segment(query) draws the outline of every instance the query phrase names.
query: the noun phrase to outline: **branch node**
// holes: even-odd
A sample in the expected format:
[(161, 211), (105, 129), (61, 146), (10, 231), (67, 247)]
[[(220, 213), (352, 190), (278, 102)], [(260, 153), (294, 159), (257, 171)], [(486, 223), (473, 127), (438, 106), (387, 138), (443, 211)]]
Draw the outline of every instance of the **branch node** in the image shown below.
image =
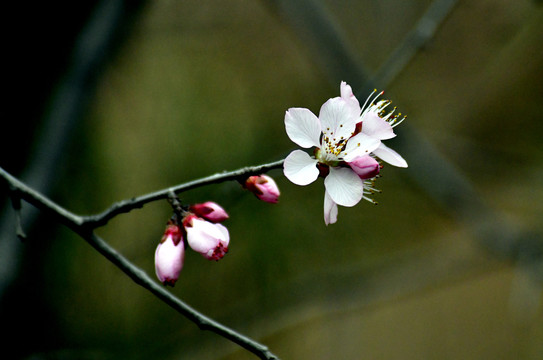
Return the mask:
[(16, 234), (20, 241), (26, 241), (27, 237), (23, 229), (22, 224), (21, 210), (22, 206), (21, 202), (21, 198), (19, 195), (19, 191), (10, 183), (9, 189), (10, 197), (12, 206), (15, 212), (16, 218)]
[(172, 207), (174, 213), (173, 218), (175, 219), (173, 219), (176, 223), (180, 223), (184, 217), (185, 217), (187, 212), (186, 208), (183, 207), (179, 198), (177, 194), (171, 189), (169, 189), (168, 194), (168, 201)]

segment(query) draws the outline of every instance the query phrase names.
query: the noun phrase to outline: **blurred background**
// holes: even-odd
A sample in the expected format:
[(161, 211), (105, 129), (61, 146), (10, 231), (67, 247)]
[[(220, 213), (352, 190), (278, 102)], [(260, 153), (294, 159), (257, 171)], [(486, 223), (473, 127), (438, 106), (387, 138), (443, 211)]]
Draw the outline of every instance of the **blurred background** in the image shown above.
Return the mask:
[[(291, 107), (306, 107), (316, 113), (327, 98), (338, 96), (340, 80), (348, 81), (361, 101), (375, 88), (382, 89), (407, 119), (387, 144), (402, 154), (411, 167), (403, 170), (386, 165), (376, 185), (378, 206), (363, 202), (353, 208), (340, 207), (338, 223), (325, 227), (322, 213), (324, 190), (322, 180), (303, 188), (286, 181), (279, 169), (271, 172), (283, 193), (277, 205), (262, 203), (235, 183), (214, 185), (181, 194), (185, 204), (214, 200), (229, 211), (230, 253), (216, 264), (188, 250), (181, 278), (171, 292), (202, 312), (264, 344), (282, 359), (539, 359), (543, 357), (543, 318), (541, 310), (543, 209), (543, 105), (543, 7), (537, 0), (340, 1), (323, 0), (189, 1), (98, 1), (65, 5), (11, 5), (4, 13), (3, 29), (5, 86), (0, 166), (79, 215), (102, 212), (114, 202), (219, 172), (279, 160), (296, 147), (284, 133), (284, 112)], [(0, 256), (0, 314), (2, 351), (14, 359), (250, 359), (257, 357), (212, 333), (203, 331), (142, 289), (70, 231), (23, 205), (24, 228), (28, 236), (23, 243), (15, 235), (15, 218), (2, 189)], [(96, 232), (144, 271), (154, 276), (154, 252), (172, 210), (165, 200), (118, 217)]]

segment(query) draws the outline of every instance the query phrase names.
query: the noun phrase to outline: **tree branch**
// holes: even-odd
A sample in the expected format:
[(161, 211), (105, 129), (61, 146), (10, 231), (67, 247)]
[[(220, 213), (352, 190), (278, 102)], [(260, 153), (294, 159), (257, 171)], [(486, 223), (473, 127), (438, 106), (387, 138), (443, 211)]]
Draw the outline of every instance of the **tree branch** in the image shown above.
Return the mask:
[(84, 240), (86, 241), (94, 248), (127, 275), (136, 283), (146, 289), (165, 303), (197, 325), (201, 330), (205, 330), (213, 332), (237, 344), (261, 358), (262, 359), (280, 359), (269, 351), (267, 347), (221, 324), (199, 312), (188, 305), (151, 279), (148, 274), (134, 265), (93, 232), (83, 235)]
[(91, 228), (96, 228), (105, 225), (109, 220), (122, 213), (127, 213), (137, 208), (142, 208), (145, 204), (162, 199), (167, 199), (172, 192), (176, 194), (203, 186), (213, 184), (234, 180), (243, 180), (249, 176), (261, 174), (265, 173), (273, 169), (277, 169), (282, 167), (284, 160), (280, 160), (271, 163), (255, 166), (247, 167), (232, 171), (219, 173), (175, 186), (137, 197), (120, 201), (114, 204), (109, 208), (101, 213), (96, 215), (86, 216), (83, 219), (84, 223)]
[(0, 167), (0, 178), (3, 178), (16, 204), (21, 200), (25, 200), (43, 212), (53, 216), (56, 220), (65, 225), (79, 235), (96, 250), (127, 275), (137, 284), (146, 289), (165, 303), (194, 323), (201, 329), (213, 332), (235, 343), (256, 355), (261, 359), (270, 360), (280, 359), (265, 346), (221, 324), (197, 311), (176, 297), (150, 278), (143, 270), (133, 264), (121, 254), (93, 232), (94, 227), (88, 225), (101, 226), (118, 214), (127, 212), (135, 208), (140, 207), (149, 202), (167, 198), (172, 191), (178, 193), (201, 186), (222, 182), (265, 172), (282, 166), (283, 160), (272, 163), (258, 166), (243, 168), (235, 171), (220, 173), (183, 184), (167, 189), (118, 203), (97, 217), (83, 217), (70, 212), (43, 195), (17, 179)]

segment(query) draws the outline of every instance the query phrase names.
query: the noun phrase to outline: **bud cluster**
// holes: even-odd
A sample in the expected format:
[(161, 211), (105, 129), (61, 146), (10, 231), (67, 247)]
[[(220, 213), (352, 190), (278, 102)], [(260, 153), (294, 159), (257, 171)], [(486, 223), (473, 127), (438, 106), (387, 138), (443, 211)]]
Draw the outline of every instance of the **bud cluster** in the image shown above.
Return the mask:
[(229, 236), (227, 228), (219, 223), (229, 218), (225, 210), (213, 201), (190, 206), (188, 211), (184, 211), (182, 220), (175, 214), (167, 225), (163, 236), (155, 251), (155, 269), (158, 279), (165, 285), (174, 286), (183, 267), (185, 254), (185, 238), (190, 248), (199, 253), (208, 260), (219, 260), (228, 252)]
[[(228, 213), (216, 203), (210, 201), (191, 205), (187, 207), (182, 207), (174, 193), (171, 200), (174, 214), (167, 224), (164, 234), (156, 249), (155, 256), (155, 271), (158, 279), (165, 285), (174, 286), (184, 265), (185, 251), (185, 240), (190, 248), (199, 253), (206, 259), (218, 261), (227, 253), (230, 239), (228, 229), (221, 223), (229, 218)], [(277, 203), (280, 193), (275, 181), (267, 175), (249, 176), (245, 181), (240, 181), (243, 187), (251, 192), (260, 200), (271, 203)]]

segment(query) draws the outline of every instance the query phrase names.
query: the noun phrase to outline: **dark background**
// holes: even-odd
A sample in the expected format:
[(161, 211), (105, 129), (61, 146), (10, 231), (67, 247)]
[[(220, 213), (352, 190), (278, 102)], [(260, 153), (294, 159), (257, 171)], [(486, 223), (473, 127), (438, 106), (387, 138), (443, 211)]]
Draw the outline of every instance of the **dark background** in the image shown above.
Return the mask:
[[(90, 2), (69, 7), (50, 5), (13, 5), (4, 11), (2, 30), (5, 56), (1, 166), (78, 214), (98, 213), (114, 202), (225, 170), (279, 160), (295, 147), (284, 131), (283, 116), (288, 107), (306, 107), (316, 113), (324, 101), (339, 94), (339, 81), (349, 82), (361, 100), (376, 86), (409, 118), (395, 130), (399, 137), (386, 143), (406, 157), (409, 169), (385, 167), (376, 186), (384, 192), (375, 196), (378, 206), (363, 202), (353, 208), (340, 208), (338, 224), (323, 225), (323, 181), (302, 188), (288, 182), (279, 171), (271, 171), (283, 194), (277, 206), (260, 202), (233, 182), (183, 193), (183, 202), (217, 201), (229, 212), (230, 252), (220, 263), (208, 262), (189, 250), (180, 280), (171, 291), (197, 309), (269, 346), (283, 359), (482, 359), (539, 359), (543, 354), (541, 304), (542, 122), (543, 9), (533, 1), (228, 1)], [(199, 329), (136, 285), (74, 234), (25, 206), (23, 214), (27, 239), (23, 244), (15, 237), (13, 213), (7, 203), (2, 212), (0, 247), (0, 317), (3, 330), (2, 349), (26, 359), (186, 359), (247, 359), (255, 357), (229, 342)], [(97, 233), (149, 274), (154, 274), (153, 255), (171, 210), (165, 200), (120, 216)]]

